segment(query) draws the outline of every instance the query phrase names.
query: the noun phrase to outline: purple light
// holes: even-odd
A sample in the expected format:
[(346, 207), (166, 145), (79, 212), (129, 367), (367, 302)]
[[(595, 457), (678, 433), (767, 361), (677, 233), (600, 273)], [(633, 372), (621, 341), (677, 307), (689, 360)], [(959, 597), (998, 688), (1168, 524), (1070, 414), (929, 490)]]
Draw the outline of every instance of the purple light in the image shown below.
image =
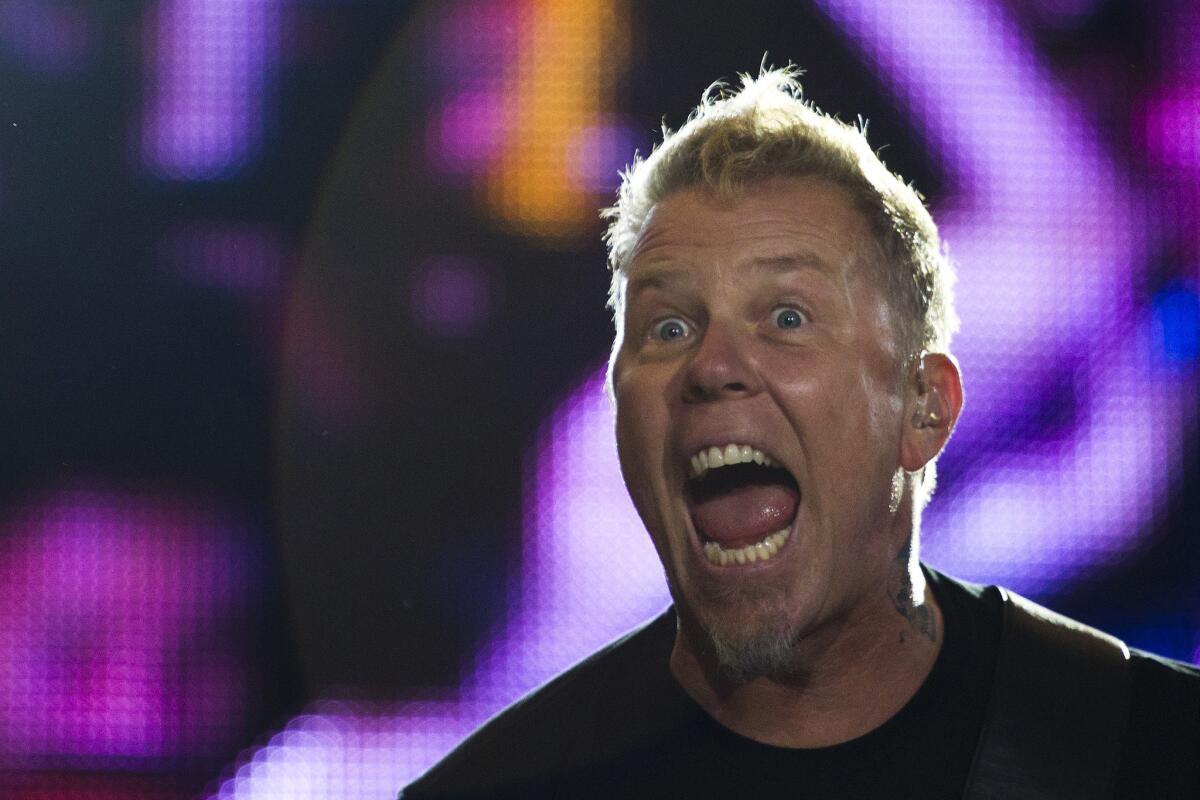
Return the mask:
[(1096, 11), (1101, 0), (1036, 0), (1036, 5), (1042, 12), (1047, 21), (1059, 24), (1070, 24), (1079, 22)]
[[(1195, 405), (1182, 402), (1193, 386), (1179, 376), (1157, 373), (1135, 300), (1128, 292), (1128, 272), (1146, 258), (1147, 243), (1137, 228), (1125, 176), (1118, 175), (1075, 105), (1044, 71), (1031, 48), (998, 4), (930, 0), (898, 6), (861, 0), (822, 0), (821, 7), (880, 66), (878, 72), (918, 121), (963, 193), (943, 201), (936, 211), (959, 268), (958, 306), (965, 325), (955, 345), (968, 386), (968, 406), (947, 457), (971, 453), (974, 459), (956, 485), (933, 502), (925, 517), (925, 555), (935, 564), (968, 578), (1004, 583), (1021, 592), (1036, 593), (1117, 558), (1137, 545), (1145, 524), (1167, 496), (1173, 465), (1180, 463), (1182, 442), (1195, 423)], [(1066, 445), (1049, 454), (1012, 428), (1039, 386), (1066, 362), (1083, 364), (1084, 410)], [(1130, 414), (1141, 416), (1142, 424), (1129, 425)]]
[(389, 706), (374, 704), (322, 701), (294, 720), (263, 747), (249, 754), (233, 776), (223, 781), (210, 797), (221, 800), (232, 798), (260, 800), (323, 800), (343, 797), (393, 799), (399, 787), (420, 773), (461, 740), (474, 727), (487, 718), (489, 711), (466, 702), (417, 701)]
[(159, 177), (188, 180), (209, 180), (228, 177), (255, 155), (261, 143), (265, 92), (269, 67), (275, 63), (279, 24), (277, 0), (162, 0), (146, 18), (146, 47), (150, 62), (141, 154), (148, 169)]
[(81, 9), (73, 5), (45, 0), (0, 0), (0, 43), (28, 67), (42, 72), (63, 73), (77, 69), (92, 52), (94, 43), (94, 25)]
[(440, 170), (448, 174), (474, 174), (485, 168), (500, 153), (512, 123), (511, 110), (505, 103), (498, 86), (488, 91), (463, 91), (447, 96), (440, 112), (431, 117), (428, 145), (430, 157)]
[(440, 76), (447, 84), (440, 110), (431, 115), (426, 144), (429, 160), (443, 174), (454, 176), (482, 174), (501, 155), (515, 121), (516, 109), (507, 94), (514, 60), (521, 51), (522, 20), (530, 13), (527, 4), (518, 0), (486, 0), (449, 4), (434, 20), (428, 33), (430, 74)]
[(130, 763), (143, 765), (220, 753), (239, 733), (248, 679), (239, 663), (240, 647), (225, 628), (247, 605), (248, 579), (239, 565), (242, 555), (227, 522), (200, 508), (160, 498), (76, 491), (55, 494), (21, 509), (0, 531), (0, 768), (114, 767)]
[(268, 227), (255, 225), (193, 222), (180, 224), (168, 232), (160, 245), (160, 258), (180, 277), (194, 285), (224, 288), (250, 296), (273, 295), (280, 289), (289, 257), (280, 236)]
[(626, 166), (631, 154), (640, 143), (631, 126), (618, 123), (582, 128), (575, 143), (575, 153), (571, 160), (575, 170), (574, 183), (587, 191), (598, 192), (613, 192), (619, 184), (619, 172)]
[[(588, 378), (562, 402), (540, 432), (535, 450), (540, 456), (530, 477), (525, 507), (522, 582), (515, 589), (503, 630), (478, 654), (457, 690), (436, 693), (431, 699), (391, 707), (320, 703), (293, 721), (265, 747), (245, 755), (236, 771), (211, 796), (215, 798), (321, 798), (344, 795), (352, 785), (356, 797), (392, 798), (399, 787), (421, 773), (490, 715), (611, 639), (661, 610), (669, 602), (660, 563), (619, 478), (611, 408), (603, 391), (602, 372)], [(613, 553), (621, 553), (619, 570), (596, 571), (595, 564), (613, 562)]]
[(1163, 166), (1195, 170), (1200, 169), (1200, 93), (1184, 90), (1169, 93), (1151, 102), (1147, 109), (1144, 122), (1146, 147), (1154, 161)]
[[(937, 213), (960, 269), (959, 307), (966, 324), (957, 344), (969, 391), (967, 416), (950, 448), (981, 455), (926, 512), (926, 553), (934, 563), (969, 578), (997, 581), (1033, 593), (1110, 562), (1139, 544), (1142, 523), (1161, 507), (1195, 421), (1195, 381), (1155, 369), (1154, 338), (1125, 286), (1147, 248), (1130, 207), (1128, 181), (1116, 171), (1069, 98), (1055, 86), (1011, 20), (994, 3), (933, 0), (900, 5), (866, 0), (822, 0), (821, 7), (853, 39), (919, 124), (963, 194), (942, 201)], [(422, 706), (338, 708), (297, 719), (284, 732), (320, 728), (333, 733), (287, 742), (278, 736), (221, 786), (221, 797), (324, 797), (367, 786), (361, 796), (387, 797), (439, 756), (438, 748), (514, 697), (589, 652), (602, 640), (648, 616), (667, 601), (660, 566), (622, 485), (612, 437), (612, 421), (598, 369), (554, 411), (539, 436), (526, 496), (522, 584), (514, 589), (511, 613), (456, 690)], [(1086, 403), (1062, 447), (1046, 448), (1012, 433), (998, 447), (995, 429), (1023, 410), (1031, 392), (1065, 360), (1081, 364)], [(595, 563), (614, 564), (618, 552), (622, 563), (593, 580)], [(385, 752), (356, 749), (376, 734)], [(252, 766), (270, 759), (275, 770)]]
[(429, 74), (442, 77), (452, 84), (476, 89), (487, 86), (497, 86), (522, 45), (522, 34), (528, 27), (532, 11), (526, 0), (470, 0), (445, 4), (434, 19), (426, 37)]
[(427, 260), (414, 271), (409, 290), (411, 312), (416, 321), (435, 335), (454, 338), (470, 335), (480, 330), (489, 319), (495, 300), (496, 290), (490, 272), (483, 264), (466, 258), (442, 256)]

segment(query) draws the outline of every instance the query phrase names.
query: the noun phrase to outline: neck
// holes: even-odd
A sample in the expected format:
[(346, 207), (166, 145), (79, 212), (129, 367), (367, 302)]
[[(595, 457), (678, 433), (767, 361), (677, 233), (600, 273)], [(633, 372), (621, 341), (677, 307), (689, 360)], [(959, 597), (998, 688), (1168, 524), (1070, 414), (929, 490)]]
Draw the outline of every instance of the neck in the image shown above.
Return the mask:
[(885, 583), (872, 592), (873, 597), (860, 608), (802, 638), (794, 650), (794, 668), (785, 676), (760, 676), (736, 683), (721, 675), (704, 635), (682, 617), (671, 659), (671, 671), (687, 693), (713, 718), (736, 733), (761, 742), (784, 747), (809, 748), (831, 746), (862, 736), (886, 722), (917, 692), (935, 663), (943, 639), (942, 616), (910, 545), (902, 548)]

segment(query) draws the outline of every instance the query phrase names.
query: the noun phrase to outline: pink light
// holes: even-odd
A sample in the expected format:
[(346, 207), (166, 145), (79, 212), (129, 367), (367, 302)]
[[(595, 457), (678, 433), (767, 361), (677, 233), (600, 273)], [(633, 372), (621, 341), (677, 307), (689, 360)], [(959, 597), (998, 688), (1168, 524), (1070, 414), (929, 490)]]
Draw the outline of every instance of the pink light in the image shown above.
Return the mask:
[(225, 622), (244, 609), (248, 586), (238, 563), (241, 552), (226, 522), (198, 508), (159, 498), (73, 490), (52, 495), (23, 509), (3, 526), (0, 550), (0, 765), (22, 768), (88, 764), (100, 766), (131, 757), (146, 762), (220, 752), (239, 731), (246, 679), (235, 655), (240, 647), (224, 629)]
[(434, 21), (428, 33), (430, 74), (441, 76), (448, 84), (439, 110), (431, 115), (426, 143), (431, 163), (445, 175), (481, 175), (501, 154), (515, 121), (511, 98), (506, 98), (506, 85), (510, 80), (514, 60), (520, 52), (522, 23), (529, 13), (528, 4), (519, 0), (483, 0), (449, 5)]
[(447, 97), (440, 112), (431, 117), (429, 143), (430, 157), (440, 169), (449, 174), (473, 174), (485, 168), (500, 153), (512, 123), (510, 117), (511, 109), (506, 108), (499, 86), (487, 91), (462, 91)]
[(1200, 94), (1183, 91), (1168, 94), (1150, 103), (1144, 119), (1146, 147), (1154, 161), (1166, 167), (1173, 167), (1194, 170), (1200, 169)]

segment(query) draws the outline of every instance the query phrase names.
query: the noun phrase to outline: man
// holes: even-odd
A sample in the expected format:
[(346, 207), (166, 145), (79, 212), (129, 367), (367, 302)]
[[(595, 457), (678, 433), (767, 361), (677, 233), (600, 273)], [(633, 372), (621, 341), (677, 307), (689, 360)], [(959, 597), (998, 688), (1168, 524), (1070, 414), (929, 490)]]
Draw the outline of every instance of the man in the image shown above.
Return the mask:
[(920, 516), (934, 486), (934, 466), (963, 408), (962, 378), (948, 347), (956, 323), (951, 300), (952, 271), (921, 198), (877, 160), (862, 134), (802, 103), (792, 70), (776, 70), (744, 81), (737, 94), (709, 93), (684, 127), (626, 173), (608, 233), (616, 334), (609, 371), (623, 477), (666, 571), (673, 609), (595, 655), (496, 717), (407, 790), (401, 797), (1200, 797), (1200, 670), (1128, 650), (1118, 640), (1058, 617), (1000, 589), (965, 585), (923, 567), (918, 560)]

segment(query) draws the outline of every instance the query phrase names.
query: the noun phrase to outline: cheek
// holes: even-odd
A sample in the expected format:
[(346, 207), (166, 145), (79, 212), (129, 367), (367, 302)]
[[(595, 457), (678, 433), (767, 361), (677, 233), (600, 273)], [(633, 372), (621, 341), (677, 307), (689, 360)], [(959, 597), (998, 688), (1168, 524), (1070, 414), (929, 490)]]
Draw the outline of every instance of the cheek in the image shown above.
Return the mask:
[(897, 420), (902, 412), (903, 402), (890, 382), (890, 374), (861, 359), (832, 359), (826, 364), (777, 387), (777, 396), (785, 398), (788, 416), (799, 437), (812, 492), (809, 498), (812, 511), (829, 522), (862, 504), (865, 495), (890, 498), (890, 477), (899, 459)]
[(864, 399), (863, 424), (872, 441), (879, 442), (880, 446), (885, 448), (898, 442), (898, 422), (903, 411), (904, 399), (897, 391), (889, 374), (880, 375), (876, 372), (868, 372), (864, 369), (860, 378), (860, 392)]
[(614, 394), (616, 401), (616, 439), (620, 467), (630, 494), (639, 511), (645, 516), (649, 510), (655, 485), (661, 481), (662, 467), (662, 455), (666, 432), (666, 412), (649, 391), (626, 373), (614, 382)]

